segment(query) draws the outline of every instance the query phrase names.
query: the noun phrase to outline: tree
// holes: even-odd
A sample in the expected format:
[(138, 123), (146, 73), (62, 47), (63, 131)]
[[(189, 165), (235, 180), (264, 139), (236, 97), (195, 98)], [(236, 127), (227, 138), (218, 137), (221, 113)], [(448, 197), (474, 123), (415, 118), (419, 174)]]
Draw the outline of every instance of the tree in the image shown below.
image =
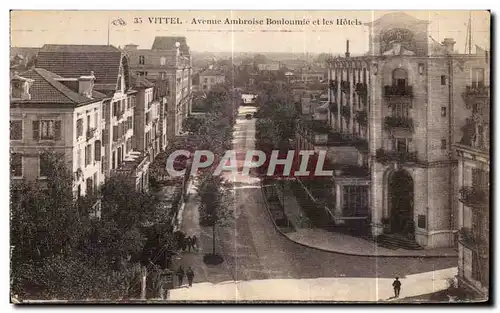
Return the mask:
[(200, 195), (201, 203), (199, 208), (200, 214), (200, 225), (212, 227), (213, 242), (212, 253), (205, 255), (204, 260), (206, 263), (213, 264), (219, 264), (223, 262), (223, 258), (216, 253), (216, 228), (219, 226), (223, 226), (234, 217), (231, 202), (231, 194), (227, 184), (226, 184), (221, 176), (215, 176), (211, 173), (207, 173), (201, 177), (197, 184), (198, 194)]
[[(89, 201), (74, 201), (72, 191), (73, 178), (62, 157), (50, 150), (45, 152), (49, 162), (47, 180), (42, 182), (11, 184), (12, 201), (11, 206), (11, 266), (12, 292), (26, 299), (59, 299), (78, 300), (91, 298), (96, 299), (102, 298), (115, 299), (123, 297), (128, 281), (126, 267), (120, 271), (114, 270), (106, 257), (101, 254), (100, 245), (110, 242), (104, 236), (94, 237), (95, 222), (90, 218), (88, 207), (84, 206)], [(113, 234), (112, 238), (123, 240), (128, 237), (121, 234)], [(89, 250), (90, 243), (99, 243), (95, 250)], [(99, 229), (108, 230), (106, 226)]]

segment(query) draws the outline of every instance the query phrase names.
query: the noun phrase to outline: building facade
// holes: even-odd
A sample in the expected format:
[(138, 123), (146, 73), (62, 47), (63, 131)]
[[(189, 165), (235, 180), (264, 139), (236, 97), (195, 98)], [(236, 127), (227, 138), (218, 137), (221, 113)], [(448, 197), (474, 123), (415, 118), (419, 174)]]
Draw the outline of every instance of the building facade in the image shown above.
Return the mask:
[(94, 90), (94, 73), (90, 72), (86, 75), (73, 78), (69, 77), (63, 77), (40, 68), (34, 68), (20, 74), (16, 73), (11, 79), (10, 144), (11, 150), (11, 178), (15, 180), (44, 181), (51, 165), (47, 153), (56, 153), (59, 158), (64, 161), (73, 175), (73, 191), (76, 197), (92, 194), (104, 182), (105, 176), (102, 163), (104, 152), (101, 138), (106, 126), (103, 120), (102, 102), (106, 99), (105, 95)]
[(191, 113), (192, 101), (192, 72), (190, 51), (185, 37), (156, 37), (151, 49), (137, 49), (137, 45), (130, 44), (125, 46), (125, 51), (129, 57), (133, 75), (142, 76), (153, 82), (159, 79), (168, 80), (167, 121), (166, 119), (167, 137), (168, 140), (182, 133), (182, 125), (185, 118)]
[(461, 136), (454, 146), (457, 154), (458, 164), (458, 175), (454, 192), (460, 198), (457, 204), (458, 212), (458, 231), (459, 262), (458, 269), (459, 285), (470, 290), (481, 298), (487, 299), (489, 287), (489, 265), (490, 209), (490, 113), (491, 109), (490, 94), (489, 65), (487, 60), (479, 56), (462, 60), (457, 70), (472, 73), (470, 80), (462, 79), (458, 83), (465, 86), (465, 90), (461, 90), (456, 96), (459, 103), (455, 111), (459, 112), (456, 117), (462, 120), (458, 124), (461, 128)]
[(199, 75), (199, 79), (200, 91), (207, 92), (211, 90), (214, 86), (225, 83), (225, 75), (211, 70), (206, 70), (208, 71), (201, 72)]
[[(103, 119), (106, 126), (102, 136), (102, 142), (104, 153), (101, 159), (102, 170), (107, 177), (118, 173), (127, 175), (134, 178), (142, 177), (146, 168), (145, 155), (132, 151), (135, 97), (136, 91), (131, 89), (131, 82), (129, 64), (127, 57), (122, 51), (113, 46), (85, 45), (44, 45), (38, 54), (37, 59), (37, 66), (44, 68), (63, 77), (76, 77), (92, 70), (95, 76), (94, 89), (106, 95), (102, 105)], [(136, 183), (139, 190), (142, 184)]]
[(455, 53), (453, 40), (447, 37), (441, 44), (430, 39), (427, 31), (428, 21), (416, 19), (403, 13), (387, 14), (367, 25), (370, 29), (371, 50), (363, 57), (351, 57), (347, 48), (346, 57), (332, 59), (329, 63), (329, 91), (328, 122), (335, 133), (345, 135), (347, 143), (362, 139), (368, 142), (367, 149), (346, 149), (345, 146), (359, 146), (350, 144), (343, 144), (341, 149), (334, 149), (335, 153), (351, 157), (368, 166), (371, 171), (369, 197), (372, 236), (391, 234), (404, 237), (425, 248), (456, 246), (455, 236), (459, 225), (458, 200), (456, 182), (459, 175), (457, 168), (457, 158), (453, 145), (461, 136), (461, 130), (468, 124), (464, 117), (472, 105), (467, 106), (463, 94), (470, 91), (480, 78), (488, 84), (485, 69), (487, 54), (481, 52), (476, 55)]

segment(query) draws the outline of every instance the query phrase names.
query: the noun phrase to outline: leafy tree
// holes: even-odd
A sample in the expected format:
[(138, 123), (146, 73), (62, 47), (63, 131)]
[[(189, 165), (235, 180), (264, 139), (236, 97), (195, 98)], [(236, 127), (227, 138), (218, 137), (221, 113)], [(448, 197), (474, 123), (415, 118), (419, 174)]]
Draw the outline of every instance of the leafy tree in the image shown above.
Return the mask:
[(208, 256), (205, 260), (209, 263), (213, 262), (218, 263), (222, 262), (222, 257), (216, 254), (216, 228), (219, 226), (223, 226), (233, 218), (233, 214), (231, 194), (227, 184), (226, 184), (221, 176), (215, 176), (211, 173), (207, 173), (201, 177), (197, 184), (197, 189), (201, 200), (201, 204), (199, 208), (200, 212), (200, 225), (212, 227), (213, 239), (213, 245), (212, 254)]
[[(50, 151), (47, 153), (50, 162), (48, 178), (45, 182), (11, 184), (11, 266), (12, 292), (26, 298), (82, 300), (80, 299), (119, 299), (125, 296), (136, 276), (130, 258), (134, 254), (141, 254), (146, 238), (142, 231), (143, 225), (154, 225), (160, 221), (165, 222), (167, 211), (157, 205), (157, 199), (148, 195), (136, 192), (131, 185), (112, 177), (101, 189), (102, 203), (101, 219), (92, 219), (89, 215), (88, 204), (95, 204), (96, 195), (87, 196), (81, 201), (74, 201), (72, 191), (73, 179), (62, 158)], [(164, 243), (171, 234), (166, 230), (162, 234)]]

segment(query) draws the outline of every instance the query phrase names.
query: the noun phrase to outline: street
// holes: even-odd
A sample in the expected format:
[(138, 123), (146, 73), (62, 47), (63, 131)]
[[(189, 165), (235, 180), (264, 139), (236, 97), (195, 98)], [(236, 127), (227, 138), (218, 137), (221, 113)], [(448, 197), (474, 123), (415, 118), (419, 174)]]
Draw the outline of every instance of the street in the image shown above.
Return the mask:
[[(226, 172), (227, 179), (234, 182), (234, 201), (235, 219), (231, 225), (218, 229), (217, 250), (224, 256), (225, 262), (216, 270), (211, 266), (202, 265), (202, 253), (189, 254), (189, 262), (195, 262), (199, 268), (195, 283), (220, 283), (224, 281), (244, 281), (290, 279), (313, 279), (308, 283), (309, 289), (317, 283), (317, 287), (324, 286), (323, 278), (333, 279), (338, 278), (349, 279), (360, 278), (348, 288), (370, 288), (379, 289), (377, 284), (387, 284), (391, 291), (390, 280), (397, 276), (404, 278), (416, 274), (451, 268), (456, 266), (456, 258), (373, 257), (366, 257), (347, 255), (321, 251), (294, 243), (277, 231), (266, 208), (262, 192), (257, 177), (247, 177)], [(245, 113), (254, 111), (255, 108), (244, 106), (239, 108), (240, 113), (234, 129), (234, 150), (244, 159), (244, 151), (254, 149), (255, 141), (255, 119), (245, 119)], [(210, 251), (212, 241), (202, 235), (201, 246), (205, 241), (208, 246), (201, 249)], [(172, 289), (170, 299), (182, 299), (182, 295)], [(218, 272), (218, 278), (210, 277), (207, 272)], [(206, 236), (210, 236), (210, 230), (205, 230)]]

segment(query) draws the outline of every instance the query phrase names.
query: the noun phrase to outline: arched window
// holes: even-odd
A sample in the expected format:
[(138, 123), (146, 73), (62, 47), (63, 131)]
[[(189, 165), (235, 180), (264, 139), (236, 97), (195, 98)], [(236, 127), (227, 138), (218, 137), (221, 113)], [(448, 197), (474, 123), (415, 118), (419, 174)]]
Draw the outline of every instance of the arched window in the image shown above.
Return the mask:
[(406, 70), (400, 68), (393, 70), (393, 78), (392, 76), (393, 81), (393, 85), (402, 86), (406, 86), (408, 82), (408, 76)]

